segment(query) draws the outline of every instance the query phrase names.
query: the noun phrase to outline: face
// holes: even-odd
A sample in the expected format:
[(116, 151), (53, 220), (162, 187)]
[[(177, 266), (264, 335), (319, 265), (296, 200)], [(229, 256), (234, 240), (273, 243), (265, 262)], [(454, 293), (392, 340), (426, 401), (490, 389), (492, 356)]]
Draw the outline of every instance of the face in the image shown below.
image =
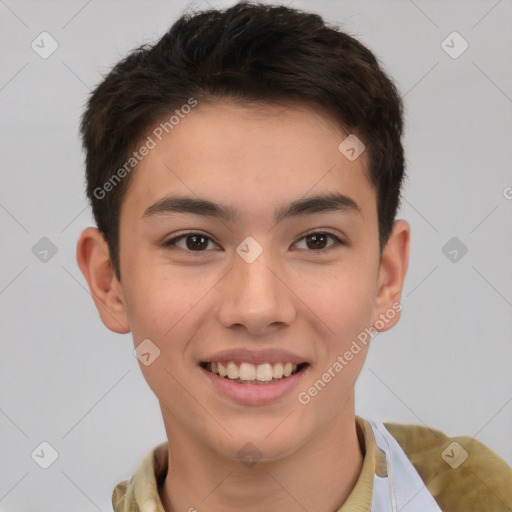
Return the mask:
[(375, 190), (365, 174), (366, 154), (350, 162), (337, 147), (348, 136), (322, 114), (307, 107), (242, 107), (221, 101), (197, 106), (142, 160), (131, 179), (120, 213), (120, 283), (113, 278), (113, 289), (119, 296), (118, 308), (103, 319), (108, 326), (113, 315), (132, 332), (135, 346), (149, 346), (151, 364), (139, 366), (160, 403), (168, 435), (186, 435), (213, 452), (234, 459), (245, 444), (251, 441), (268, 460), (284, 457), (321, 435), (326, 426), (353, 417), (354, 385), (369, 346), (361, 341), (374, 323), (393, 309), (382, 331), (397, 322), (396, 304), (404, 271), (404, 250), (387, 266), (386, 252), (380, 258)]

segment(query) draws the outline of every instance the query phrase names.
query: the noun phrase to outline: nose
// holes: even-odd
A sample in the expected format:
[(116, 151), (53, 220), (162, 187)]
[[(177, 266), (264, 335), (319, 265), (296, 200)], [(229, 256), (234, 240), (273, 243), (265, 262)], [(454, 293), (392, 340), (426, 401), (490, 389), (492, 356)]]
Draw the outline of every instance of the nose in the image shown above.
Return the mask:
[(227, 328), (245, 329), (248, 334), (255, 336), (264, 336), (292, 323), (296, 315), (296, 297), (293, 293), (293, 284), (288, 282), (292, 277), (287, 279), (283, 270), (283, 265), (279, 265), (274, 258), (269, 257), (269, 251), (265, 251), (254, 261), (249, 263), (239, 256), (235, 255), (232, 269), (227, 275), (223, 285), (221, 302), (218, 311), (218, 318), (221, 324)]

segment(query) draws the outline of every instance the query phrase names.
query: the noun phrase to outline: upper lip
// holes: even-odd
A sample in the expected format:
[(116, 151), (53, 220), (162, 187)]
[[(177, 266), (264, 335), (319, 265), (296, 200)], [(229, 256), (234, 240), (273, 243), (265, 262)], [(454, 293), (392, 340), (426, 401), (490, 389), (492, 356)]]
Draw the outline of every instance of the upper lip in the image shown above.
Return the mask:
[(246, 362), (256, 364), (270, 363), (272, 364), (281, 362), (282, 363), (290, 362), (296, 364), (307, 363), (305, 358), (283, 349), (248, 350), (246, 349), (231, 349), (218, 352), (202, 359), (201, 362), (227, 362), (231, 361), (238, 362)]

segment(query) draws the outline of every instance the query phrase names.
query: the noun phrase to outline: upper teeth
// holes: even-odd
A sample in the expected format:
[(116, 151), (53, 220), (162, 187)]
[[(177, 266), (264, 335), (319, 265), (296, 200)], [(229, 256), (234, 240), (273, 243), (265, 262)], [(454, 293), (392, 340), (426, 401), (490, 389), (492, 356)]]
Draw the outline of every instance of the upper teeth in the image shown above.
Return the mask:
[(238, 379), (248, 381), (259, 380), (257, 381), (267, 382), (273, 379), (279, 379), (290, 376), (297, 368), (297, 364), (289, 362), (285, 363), (266, 363), (255, 365), (245, 362), (239, 364), (232, 361), (227, 363), (215, 362), (211, 362), (211, 369), (212, 373), (234, 380)]

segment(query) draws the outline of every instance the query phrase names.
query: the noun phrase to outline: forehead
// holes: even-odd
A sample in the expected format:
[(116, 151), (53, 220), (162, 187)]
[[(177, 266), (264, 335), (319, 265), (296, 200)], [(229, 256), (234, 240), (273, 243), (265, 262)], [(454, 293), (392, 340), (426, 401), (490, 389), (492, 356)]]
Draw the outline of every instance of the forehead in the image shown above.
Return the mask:
[(352, 196), (363, 209), (372, 207), (371, 203), (375, 203), (375, 194), (365, 172), (366, 157), (364, 153), (354, 161), (348, 160), (339, 150), (340, 143), (349, 135), (321, 110), (305, 105), (236, 105), (227, 101), (218, 101), (211, 103), (199, 104), (159, 139), (152, 128), (149, 134), (156, 144), (135, 168), (122, 208), (138, 211), (140, 217), (149, 205), (166, 195), (178, 193), (221, 200), (250, 215), (261, 215), (265, 205), (277, 205), (309, 194), (335, 191)]

